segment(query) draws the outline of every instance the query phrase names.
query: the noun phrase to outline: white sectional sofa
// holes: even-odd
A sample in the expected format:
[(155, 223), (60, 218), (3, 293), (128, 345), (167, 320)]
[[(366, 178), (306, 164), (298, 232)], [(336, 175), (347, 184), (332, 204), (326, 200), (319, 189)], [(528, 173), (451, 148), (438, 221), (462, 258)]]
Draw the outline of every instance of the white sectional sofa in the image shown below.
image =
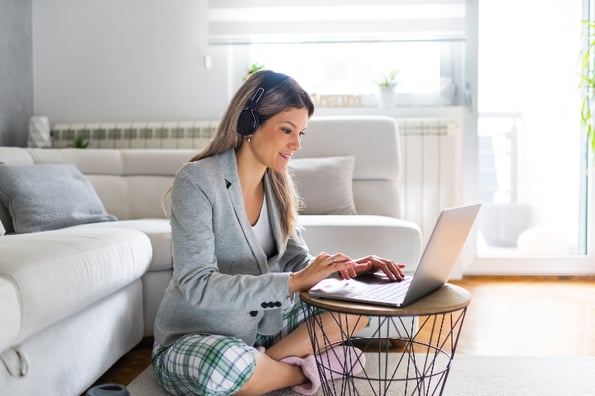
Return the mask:
[[(16, 203), (5, 205), (11, 197), (2, 196), (4, 180), (0, 179), (0, 220), (6, 234), (0, 237), (0, 395), (79, 395), (114, 363), (144, 337), (152, 335), (155, 313), (171, 276), (172, 268), (170, 227), (161, 207), (162, 194), (168, 188), (177, 169), (194, 154), (194, 150), (31, 149), (12, 147), (0, 147), (0, 162), (7, 165), (74, 164), (91, 183), (106, 211), (119, 220), (86, 223), (49, 230), (14, 233), (23, 213), (15, 213)], [(372, 253), (410, 264), (416, 264), (423, 246), (419, 226), (401, 219), (398, 191), (399, 157), (398, 132), (394, 119), (382, 117), (320, 117), (311, 120), (299, 154), (293, 161), (292, 169), (306, 205), (300, 221), (304, 227), (304, 236), (313, 254), (340, 251), (355, 257)], [(74, 195), (63, 202), (55, 202), (55, 197), (44, 193), (45, 183), (39, 182), (38, 200), (51, 207), (76, 207), (79, 200)], [(344, 200), (352, 188), (353, 201)]]

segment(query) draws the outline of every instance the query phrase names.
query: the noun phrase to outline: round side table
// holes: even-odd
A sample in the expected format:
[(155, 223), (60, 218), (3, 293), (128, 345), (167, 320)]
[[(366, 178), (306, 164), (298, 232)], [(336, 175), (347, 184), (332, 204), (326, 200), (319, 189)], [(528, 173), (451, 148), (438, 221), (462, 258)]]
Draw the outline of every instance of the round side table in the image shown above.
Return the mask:
[[(432, 293), (411, 304), (401, 308), (396, 308), (312, 297), (306, 291), (300, 294), (307, 316), (307, 327), (315, 354), (319, 372), (323, 381), (322, 389), (325, 396), (338, 395), (427, 395), (442, 394), (447, 379), (471, 296), (467, 290), (447, 283)], [(347, 362), (340, 372), (336, 367), (331, 368), (324, 352), (333, 347), (360, 347), (366, 354), (366, 362), (363, 372), (355, 375), (348, 369), (358, 362)], [(346, 315), (355, 315), (358, 319), (365, 320), (370, 317), (379, 317), (372, 336), (368, 338), (355, 337), (346, 320)], [(330, 312), (341, 333), (340, 340), (331, 340), (325, 332), (319, 317), (314, 314), (320, 309)], [(398, 339), (388, 338), (388, 334), (400, 334)]]

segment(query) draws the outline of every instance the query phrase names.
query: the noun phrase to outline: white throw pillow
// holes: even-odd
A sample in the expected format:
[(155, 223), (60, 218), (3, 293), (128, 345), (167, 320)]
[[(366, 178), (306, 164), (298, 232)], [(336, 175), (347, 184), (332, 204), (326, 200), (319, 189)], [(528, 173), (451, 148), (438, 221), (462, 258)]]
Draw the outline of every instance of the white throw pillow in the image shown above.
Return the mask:
[(303, 207), (299, 214), (335, 214), (348, 215), (357, 214), (353, 196), (353, 187), (352, 183), (354, 163), (354, 157), (348, 156), (328, 157), (293, 159), (289, 162), (288, 170), (292, 177), (296, 188), (303, 202)]

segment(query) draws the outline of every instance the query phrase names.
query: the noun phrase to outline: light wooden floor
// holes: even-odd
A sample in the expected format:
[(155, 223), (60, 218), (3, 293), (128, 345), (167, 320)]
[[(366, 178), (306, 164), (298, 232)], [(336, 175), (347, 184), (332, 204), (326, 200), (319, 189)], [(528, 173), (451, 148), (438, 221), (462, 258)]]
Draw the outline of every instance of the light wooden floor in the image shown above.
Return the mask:
[[(595, 355), (595, 277), (467, 277), (462, 280), (450, 282), (468, 289), (471, 293), (472, 298), (463, 327), (456, 354), (523, 356), (548, 356)], [(96, 384), (113, 382), (127, 385), (150, 364), (150, 358), (152, 339), (148, 338), (114, 365)]]
[(469, 290), (472, 294), (472, 299), (462, 331), (457, 354), (524, 356), (557, 356), (588, 355), (595, 356), (595, 277), (538, 278), (534, 277), (469, 277), (455, 283)]

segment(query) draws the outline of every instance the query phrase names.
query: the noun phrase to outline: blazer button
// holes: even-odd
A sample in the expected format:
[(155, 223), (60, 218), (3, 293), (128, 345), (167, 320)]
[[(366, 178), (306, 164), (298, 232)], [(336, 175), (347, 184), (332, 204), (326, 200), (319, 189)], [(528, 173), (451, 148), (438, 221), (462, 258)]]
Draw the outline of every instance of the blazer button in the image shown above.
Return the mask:
[(281, 307), (282, 305), (282, 303), (278, 301), (273, 304), (277, 307)]
[(265, 302), (261, 303), (261, 305), (262, 308), (267, 308), (268, 306), (269, 305)]
[(269, 302), (268, 305), (269, 308), (273, 308), (275, 305), (275, 303), (273, 302)]
[(249, 315), (253, 317), (257, 316), (258, 312), (256, 311), (250, 311)]

